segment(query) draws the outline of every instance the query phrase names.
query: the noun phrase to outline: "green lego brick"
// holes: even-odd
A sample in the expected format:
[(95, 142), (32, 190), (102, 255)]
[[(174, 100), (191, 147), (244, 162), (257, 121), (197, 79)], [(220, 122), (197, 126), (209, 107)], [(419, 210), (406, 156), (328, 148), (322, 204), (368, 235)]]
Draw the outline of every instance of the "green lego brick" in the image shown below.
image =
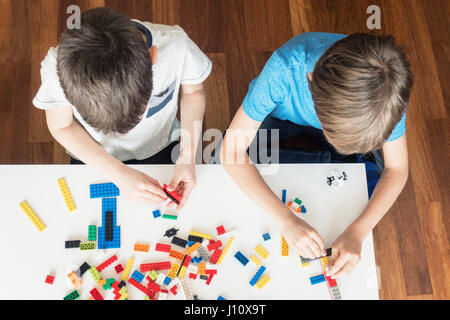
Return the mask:
[(89, 225), (88, 232), (88, 240), (91, 241), (96, 241), (97, 228), (96, 225)]
[(152, 270), (148, 275), (153, 281), (158, 277), (158, 273), (154, 270)]
[(91, 250), (96, 248), (94, 247), (96, 247), (94, 242), (88, 242), (84, 243), (80, 243), (80, 250)]
[(63, 300), (75, 300), (80, 296), (77, 290), (74, 290), (74, 291), (70, 293), (63, 298)]
[(177, 216), (176, 215), (172, 215), (164, 214), (162, 217), (166, 219), (168, 219), (177, 220)]
[(303, 203), (302, 202), (300, 199), (296, 198), (295, 198), (294, 202), (298, 204), (299, 206)]

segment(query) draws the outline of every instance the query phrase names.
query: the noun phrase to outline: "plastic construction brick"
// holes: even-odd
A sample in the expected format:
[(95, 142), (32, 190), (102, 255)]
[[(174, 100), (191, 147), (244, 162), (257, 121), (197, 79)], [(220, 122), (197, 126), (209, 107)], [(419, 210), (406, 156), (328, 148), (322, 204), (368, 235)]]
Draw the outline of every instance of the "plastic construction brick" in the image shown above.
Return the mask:
[(182, 239), (178, 237), (174, 236), (172, 239), (171, 243), (179, 246), (183, 248), (185, 248), (187, 243), (187, 240)]
[(104, 183), (100, 184), (91, 184), (90, 187), (90, 197), (91, 199), (96, 198), (110, 198), (119, 196), (120, 194), (119, 188), (114, 184), (112, 183)]
[(177, 220), (178, 216), (177, 218), (177, 215), (174, 215), (164, 214), (163, 213), (162, 218), (165, 219)]
[(96, 241), (97, 239), (97, 229), (96, 225), (89, 225), (88, 230), (88, 240), (91, 241)]
[(122, 265), (120, 264), (119, 264), (114, 267), (114, 268), (117, 274), (120, 274), (124, 269)]
[(225, 247), (222, 252), (222, 253), (217, 262), (217, 264), (221, 264), (221, 263), (223, 260), (228, 251), (232, 244), (233, 243), (234, 237), (231, 237), (228, 241)]
[(206, 267), (206, 263), (199, 263), (198, 266), (197, 273), (200, 275), (204, 275), (205, 273)]
[(288, 190), (284, 189), (282, 191), (282, 197), (281, 201), (285, 204), (286, 204), (286, 199), (287, 191)]
[(221, 226), (219, 226), (216, 228), (218, 236), (219, 235), (221, 235), (225, 233), (225, 230), (222, 224)]
[(250, 282), (249, 282), (251, 286), (254, 286), (258, 281), (259, 280), (266, 269), (264, 266), (261, 266), (257, 271), (253, 277), (252, 278)]
[(189, 235), (191, 235), (199, 237), (206, 239), (212, 239), (212, 237), (211, 236), (207, 234), (194, 231), (190, 231)]
[(137, 270), (135, 270), (131, 276), (134, 279), (138, 282), (141, 283), (144, 278), (144, 275)]
[(216, 241), (215, 241), (210, 240), (210, 242), (207, 247), (208, 250), (211, 251), (216, 249), (222, 246), (222, 242), (220, 240)]
[(178, 251), (174, 250), (170, 250), (169, 256), (175, 258), (179, 260), (182, 260), (184, 258), (184, 254)]
[(50, 275), (47, 275), (45, 281), (45, 283), (52, 285), (54, 284), (55, 277)]
[(310, 277), (310, 281), (311, 285), (313, 285), (324, 282), (325, 281), (325, 276), (322, 274), (316, 276)]
[(185, 275), (187, 269), (185, 268), (187, 267), (181, 266), (178, 271), (176, 275), (176, 277), (180, 278), (178, 279), (183, 279)]
[(79, 240), (68, 240), (66, 241), (65, 242), (65, 247), (66, 249), (75, 248), (80, 248), (80, 245), (81, 241)]
[(176, 276), (180, 267), (180, 265), (176, 263), (173, 263), (171, 266), (171, 268), (168, 273), (167, 276), (171, 278), (172, 279), (174, 279)]
[(130, 257), (125, 267), (125, 269), (121, 277), (121, 280), (127, 280), (129, 273), (130, 272), (134, 262), (134, 259)]
[(103, 289), (106, 290), (110, 290), (112, 285), (115, 281), (115, 279), (113, 278), (108, 278), (110, 279), (106, 279), (106, 281), (104, 282), (107, 282), (103, 285)]
[(79, 247), (81, 251), (82, 250), (91, 250), (95, 249), (95, 242), (88, 242), (84, 243), (80, 243)]
[(113, 263), (118, 260), (118, 259), (116, 255), (114, 255), (108, 259), (101, 264), (97, 266), (97, 270), (100, 272)]
[(171, 263), (167, 261), (167, 262), (146, 263), (140, 265), (140, 270), (141, 272), (145, 272), (155, 270), (157, 271), (162, 270), (169, 270), (171, 267)]
[(166, 276), (163, 282), (163, 284), (167, 285), (165, 286), (169, 285), (172, 280), (170, 277)]
[(198, 236), (192, 235), (188, 235), (188, 241), (200, 243), (202, 243), (203, 239), (203, 238)]
[(208, 254), (204, 248), (200, 247), (199, 247), (197, 251), (198, 251), (198, 252), (202, 258), (203, 260), (208, 261), (210, 258), (209, 254)]
[(301, 213), (305, 214), (307, 211), (305, 207), (303, 205), (301, 208)]
[(98, 230), (98, 242), (97, 240), (98, 245), (98, 249), (120, 248), (120, 226), (114, 226), (113, 229), (113, 240), (109, 241), (104, 240), (105, 238), (105, 230), (103, 227), (99, 227)]
[(220, 295), (219, 295), (217, 299), (218, 300), (227, 300), (225, 298)]
[(63, 300), (75, 300), (80, 297), (80, 296), (77, 290), (75, 290), (73, 291), (64, 297)]
[(166, 230), (165, 234), (164, 235), (164, 236), (169, 238), (176, 235), (179, 230), (180, 229), (173, 228)]
[(160, 210), (156, 209), (158, 210), (155, 210), (152, 212), (155, 219), (156, 218), (161, 217), (161, 213)]
[(105, 233), (105, 240), (108, 241), (112, 241), (113, 239), (113, 213), (112, 211), (108, 211), (106, 212), (105, 213), (105, 223), (104, 227)]
[(188, 247), (185, 251), (186, 254), (189, 255), (196, 251), (199, 247), (200, 249), (200, 244), (199, 242), (195, 242), (195, 243)]
[(84, 262), (80, 267), (79, 269), (80, 277), (87, 271), (92, 267), (86, 262)]
[(68, 274), (68, 278), (69, 278), (73, 286), (77, 289), (81, 286), (82, 282), (80, 278), (76, 275), (74, 271), (72, 271), (72, 272)]
[(66, 182), (65, 178), (61, 178), (57, 180), (61, 192), (66, 205), (69, 211), (71, 212), (76, 210), (76, 207), (74, 203), (73, 199)]
[(260, 279), (260, 280), (257, 281), (256, 286), (258, 289), (262, 289), (270, 280), (270, 279), (267, 275), (263, 275)]
[(102, 296), (96, 288), (93, 288), (90, 292), (91, 296), (95, 299), (93, 300), (104, 300)]
[(250, 257), (250, 260), (256, 264), (257, 266), (261, 264), (261, 261), (257, 256), (253, 255)]
[(321, 259), (325, 257), (331, 256), (332, 252), (332, 248), (327, 248), (326, 251), (326, 256), (315, 258), (309, 259), (311, 258), (305, 258), (301, 256), (300, 257), (302, 265), (304, 263), (305, 263), (317, 260), (317, 259)]
[(262, 235), (264, 241), (267, 241), (271, 239), (270, 234), (268, 233), (266, 233)]
[(99, 272), (96, 268), (96, 266), (95, 268), (94, 266), (89, 269), (89, 273), (90, 273), (95, 282), (97, 282), (101, 280), (101, 276)]
[(148, 252), (150, 247), (148, 244), (141, 244), (135, 243), (134, 247), (134, 251), (144, 252)]
[(220, 257), (222, 253), (222, 250), (221, 250), (217, 248), (216, 250), (215, 248), (215, 250), (211, 256), (209, 260), (210, 263), (215, 264), (216, 264)]
[(243, 266), (246, 266), (249, 261), (249, 259), (244, 256), (240, 251), (237, 251), (235, 255), (235, 257), (238, 261), (242, 263)]
[(168, 187), (165, 183), (163, 186), (163, 189), (167, 196), (178, 205), (179, 204), (181, 200), (181, 196), (177, 193), (174, 191), (170, 191), (169, 192)]
[(200, 275), (199, 278), (203, 280), (208, 280), (208, 276), (204, 275)]
[(255, 249), (255, 250), (263, 259), (267, 259), (269, 257), (269, 253), (259, 244)]
[(287, 242), (283, 236), (282, 235), (281, 244), (281, 256), (289, 256), (289, 246)]
[(151, 290), (147, 288), (143, 285), (138, 282), (133, 278), (129, 278), (131, 279), (128, 279), (128, 283), (129, 283), (134, 286), (141, 291), (150, 297), (153, 298), (154, 295)]
[(148, 277), (151, 277), (149, 278), (153, 281), (158, 277), (158, 273), (154, 270), (153, 270), (149, 272)]
[(19, 206), (23, 211), (29, 219), (38, 230), (40, 232), (41, 232), (47, 228), (34, 211), (29, 205), (26, 201), (23, 201)]
[(167, 244), (165, 244), (157, 243), (155, 247), (155, 251), (164, 252), (170, 252), (171, 248), (171, 245)]

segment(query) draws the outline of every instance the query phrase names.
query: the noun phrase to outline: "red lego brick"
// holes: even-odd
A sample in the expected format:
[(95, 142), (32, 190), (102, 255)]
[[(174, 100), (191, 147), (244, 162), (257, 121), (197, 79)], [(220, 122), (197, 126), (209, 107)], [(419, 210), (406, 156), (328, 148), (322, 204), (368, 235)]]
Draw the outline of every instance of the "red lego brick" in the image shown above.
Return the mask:
[(187, 268), (192, 258), (191, 256), (187, 255), (186, 256), (186, 257), (182, 265), (183, 266)]
[(222, 250), (218, 249), (216, 249), (211, 256), (209, 260), (210, 263), (215, 264), (216, 264), (222, 253)]
[(219, 236), (220, 235), (225, 233), (225, 230), (222, 224), (220, 227), (219, 225), (216, 229)]
[(178, 205), (181, 200), (181, 196), (179, 194), (174, 191), (170, 191), (169, 192), (168, 187), (165, 183), (163, 186), (163, 189), (173, 201)]
[(169, 270), (171, 267), (171, 263), (169, 262), (159, 262), (155, 263), (151, 263), (141, 264), (140, 266), (140, 270), (141, 272), (145, 272), (155, 270)]
[(124, 269), (122, 265), (120, 264), (119, 264), (114, 267), (117, 273), (117, 274), (121, 273)]
[(211, 239), (207, 247), (209, 251), (211, 251), (218, 248), (222, 246), (222, 242), (220, 240), (218, 241), (211, 241)]
[(167, 244), (165, 244), (157, 243), (155, 249), (155, 251), (166, 252), (170, 252), (171, 248), (171, 245)]
[(147, 295), (151, 298), (154, 298), (154, 294), (153, 291), (136, 281), (135, 279), (130, 277), (127, 282), (134, 286), (141, 291)]
[(147, 288), (148, 288), (154, 292), (155, 293), (160, 291), (161, 290), (160, 286), (156, 284), (152, 279), (147, 276), (147, 278), (146, 278), (148, 281)]
[(193, 273), (190, 273), (189, 275), (189, 279), (190, 278), (195, 280), (197, 278), (197, 274)]
[(50, 275), (47, 275), (45, 281), (45, 283), (50, 284), (52, 285), (54, 282), (55, 277)]
[(175, 284), (170, 290), (170, 292), (174, 295), (178, 294), (177, 293), (177, 288), (178, 288)]
[(93, 300), (104, 300), (103, 298), (96, 288), (93, 288), (90, 292), (91, 296), (95, 299)]
[(113, 255), (112, 257), (108, 259), (98, 266), (97, 265), (97, 270), (100, 272), (118, 259), (116, 255)]

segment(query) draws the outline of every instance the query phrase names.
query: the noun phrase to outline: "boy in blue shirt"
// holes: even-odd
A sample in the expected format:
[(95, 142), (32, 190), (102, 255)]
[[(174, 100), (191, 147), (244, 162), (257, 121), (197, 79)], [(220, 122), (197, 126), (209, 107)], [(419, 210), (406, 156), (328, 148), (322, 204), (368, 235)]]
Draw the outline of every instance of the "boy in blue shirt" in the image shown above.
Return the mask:
[[(325, 255), (324, 242), (320, 235), (307, 223), (293, 215), (267, 185), (247, 155), (247, 149), (260, 128), (279, 129), (280, 140), (300, 134), (322, 130), (324, 143), (330, 147), (330, 156), (325, 161), (322, 153), (292, 162), (331, 162), (333, 157), (341, 158), (346, 155), (374, 153), (378, 166), (383, 172), (367, 206), (361, 214), (333, 243), (328, 275), (334, 278), (351, 272), (360, 259), (362, 242), (393, 204), (403, 188), (408, 177), (408, 161), (405, 131), (405, 112), (412, 85), (412, 77), (404, 53), (396, 44), (393, 37), (362, 34), (343, 35), (324, 33), (304, 33), (292, 39), (273, 53), (258, 77), (252, 81), (244, 101), (227, 130), (220, 156), (225, 169), (244, 192), (274, 218), (288, 242), (304, 257), (313, 258)], [(244, 145), (233, 145), (232, 132), (243, 128), (252, 134)], [(237, 163), (235, 159), (246, 159), (244, 164)], [(383, 160), (380, 154), (374, 152), (381, 149)]]

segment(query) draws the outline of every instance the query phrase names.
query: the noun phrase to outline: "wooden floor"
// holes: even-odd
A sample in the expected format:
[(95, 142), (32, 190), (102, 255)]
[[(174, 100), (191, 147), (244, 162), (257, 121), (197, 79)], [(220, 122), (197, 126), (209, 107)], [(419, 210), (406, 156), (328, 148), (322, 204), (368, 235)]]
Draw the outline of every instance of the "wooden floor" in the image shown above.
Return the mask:
[(443, 0), (198, 0), (0, 0), (0, 164), (17, 164), (68, 163), (68, 158), (62, 148), (53, 140), (46, 127), (44, 113), (32, 106), (31, 101), (40, 84), (40, 63), (50, 46), (56, 46), (60, 34), (65, 26), (66, 10), (69, 5), (76, 4), (83, 10), (99, 6), (113, 7), (124, 11), (131, 17), (156, 23), (179, 24), (210, 58), (214, 65), (212, 74), (207, 81), (208, 107), (205, 123), (207, 128), (225, 129), (246, 94), (249, 82), (256, 77), (272, 52), (292, 37), (306, 31), (317, 31), (341, 33), (366, 32), (367, 6), (375, 4), (381, 8), (382, 32), (394, 35), (408, 53), (415, 78), (415, 84), (409, 107), (407, 122), (407, 133), (410, 162), (410, 177), (404, 190), (393, 207), (374, 230), (376, 257), (380, 272), (380, 297), (386, 299), (450, 299), (449, 195), (449, 140), (448, 109), (450, 77), (449, 1)]

